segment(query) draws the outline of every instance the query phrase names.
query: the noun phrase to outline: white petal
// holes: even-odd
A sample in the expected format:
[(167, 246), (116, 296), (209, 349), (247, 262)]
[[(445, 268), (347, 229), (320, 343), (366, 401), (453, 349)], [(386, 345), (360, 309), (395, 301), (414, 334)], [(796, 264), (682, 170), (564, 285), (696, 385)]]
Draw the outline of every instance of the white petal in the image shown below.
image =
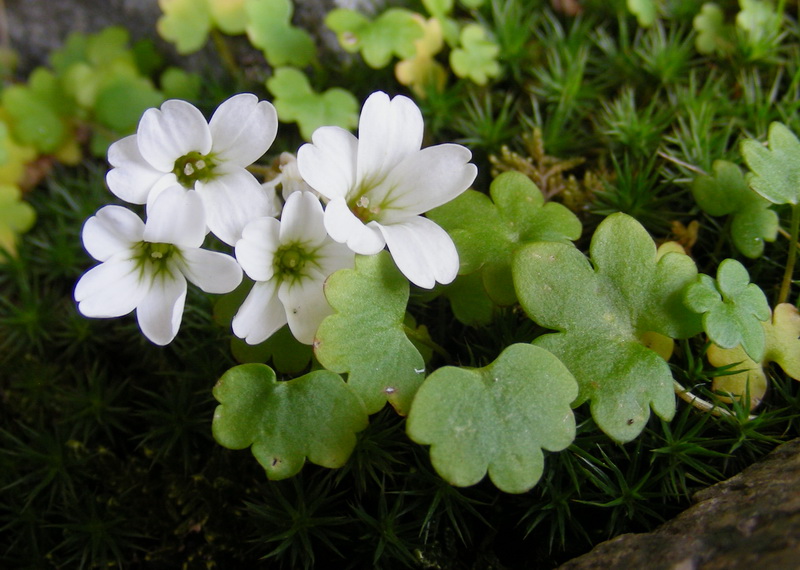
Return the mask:
[(82, 231), (82, 239), (84, 247), (90, 255), (99, 261), (105, 261), (117, 252), (129, 250), (132, 245), (143, 240), (144, 224), (140, 218), (133, 212), (121, 206), (111, 205), (102, 208), (85, 222)]
[(273, 278), (274, 272), (274, 257), (277, 250), (280, 246), (279, 236), (280, 228), (280, 221), (270, 217), (264, 217), (251, 221), (244, 229), (242, 238), (236, 242), (235, 249), (236, 259), (250, 278), (256, 281), (267, 281)]
[(374, 221), (366, 225), (351, 212), (343, 198), (335, 198), (327, 204), (324, 214), (324, 224), (327, 231), (333, 240), (342, 243), (346, 243), (349, 248), (356, 253), (367, 255), (372, 255), (384, 248), (385, 240)]
[(281, 219), (280, 234), (280, 240), (282, 244), (296, 242), (313, 245), (318, 245), (328, 237), (323, 222), (323, 208), (318, 198), (310, 192), (295, 192), (290, 195), (284, 207)]
[(277, 295), (277, 282), (274, 280), (265, 282), (256, 282), (252, 289), (232, 321), (232, 328), (235, 335), (251, 344), (257, 344), (267, 339), (279, 329), (287, 323), (286, 312)]
[(421, 112), (411, 99), (403, 96), (397, 96), (390, 100), (387, 94), (379, 91), (369, 96), (362, 109), (359, 124), (359, 137), (357, 171), (357, 184), (365, 183), (372, 184), (384, 178), (390, 170), (408, 156), (420, 150), (422, 141), (424, 126)]
[(242, 269), (234, 258), (222, 253), (196, 248), (182, 249), (182, 259), (180, 263), (180, 270), (188, 280), (207, 293), (221, 294), (230, 292), (240, 284), (242, 279)]
[(438, 282), (444, 284), (452, 282), (456, 277), (459, 265), (459, 258), (452, 240), (445, 231), (431, 220), (421, 217), (415, 217), (401, 223), (380, 226), (390, 252), (398, 268), (411, 282), (421, 287), (430, 289)]
[(203, 202), (196, 191), (188, 191), (178, 186), (174, 186), (163, 191), (153, 202), (148, 209), (148, 217), (145, 225), (144, 240), (149, 242), (174, 244), (183, 247), (195, 248), (201, 246), (206, 234), (206, 226)]
[(211, 133), (207, 123), (201, 112), (196, 107), (182, 100), (168, 100), (162, 104), (161, 110), (153, 108), (146, 110), (140, 121), (137, 132), (139, 149), (144, 159), (158, 170), (165, 172), (171, 172), (177, 159), (193, 151), (205, 155), (209, 153), (212, 144)]
[(319, 247), (315, 253), (315, 259), (319, 272), (326, 278), (334, 272), (340, 269), (353, 267), (355, 260), (355, 253), (345, 245), (328, 239), (323, 245)]
[(137, 306), (136, 315), (140, 328), (145, 336), (154, 343), (161, 346), (166, 345), (174, 339), (180, 326), (187, 290), (186, 280), (180, 275), (175, 278), (160, 277), (154, 281), (148, 293)]
[(81, 277), (76, 286), (74, 293), (75, 299), (78, 303), (78, 310), (86, 317), (106, 318), (123, 316), (133, 311), (149, 290), (150, 283), (147, 279), (142, 277), (134, 261), (123, 256), (118, 257), (95, 267), (91, 269)]
[(307, 143), (300, 147), (297, 156), (297, 165), (301, 176), (312, 188), (328, 199), (332, 199), (336, 197), (346, 197), (348, 193), (354, 186), (356, 173), (356, 160), (358, 149), (358, 140), (349, 132), (339, 127), (327, 126), (318, 128), (312, 135), (312, 143)]
[(393, 222), (411, 215), (418, 215), (450, 201), (468, 189), (477, 175), (477, 167), (469, 162), (472, 153), (466, 148), (456, 144), (444, 144), (426, 148), (408, 157), (391, 172), (380, 188), (370, 192), (370, 199), (373, 203), (377, 200), (386, 208), (380, 217), (380, 222)]
[(228, 245), (234, 245), (241, 237), (243, 229), (248, 223), (256, 218), (270, 216), (273, 210), (269, 194), (262, 189), (261, 185), (246, 169), (230, 164), (224, 173), (206, 183), (198, 183), (196, 187), (205, 207), (206, 221), (211, 232)]
[(278, 296), (283, 304), (290, 329), (295, 338), (300, 342), (306, 344), (312, 344), (317, 330), (323, 319), (334, 312), (325, 298), (323, 291), (324, 278), (318, 274), (313, 277), (308, 277), (296, 282), (285, 282), (279, 287)]
[(223, 102), (217, 109), (211, 119), (209, 125), (212, 137), (212, 152), (220, 159), (245, 167), (259, 159), (269, 148), (275, 139), (278, 124), (277, 113), (272, 104), (266, 101), (259, 101), (254, 94), (245, 93), (234, 96)]
[(143, 158), (139, 150), (137, 139), (137, 135), (131, 135), (117, 141), (110, 146), (108, 152), (108, 160), (113, 168), (106, 174), (106, 182), (110, 190), (114, 195), (127, 202), (137, 204), (144, 204), (152, 187), (164, 176), (165, 172), (158, 170)]

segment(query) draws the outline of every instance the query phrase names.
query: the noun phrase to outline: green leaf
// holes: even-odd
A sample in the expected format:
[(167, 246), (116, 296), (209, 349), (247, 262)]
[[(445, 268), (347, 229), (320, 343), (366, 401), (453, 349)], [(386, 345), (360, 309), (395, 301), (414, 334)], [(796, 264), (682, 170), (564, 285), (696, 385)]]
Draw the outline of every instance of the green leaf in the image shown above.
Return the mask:
[(651, 26), (655, 23), (658, 13), (657, 6), (655, 0), (627, 0), (627, 5), (629, 10), (637, 19), (639, 25), (646, 28)]
[(653, 332), (673, 338), (689, 338), (702, 330), (699, 317), (683, 305), (683, 291), (696, 279), (697, 271), (694, 262), (685, 254), (670, 252), (658, 258), (655, 244), (642, 226), (630, 216), (618, 212), (608, 217), (598, 226), (590, 246), (591, 262), (571, 244), (541, 242), (523, 246), (515, 256), (512, 267), (519, 300), (529, 317), (542, 326), (559, 332), (541, 336), (533, 343), (549, 350), (562, 360), (578, 381), (579, 393), (574, 406), (590, 400), (591, 413), (598, 426), (616, 441), (625, 442), (639, 435), (650, 415), (650, 407), (661, 419), (670, 420), (676, 409), (670, 367), (657, 353), (646, 347), (647, 333)]
[(291, 22), (293, 7), (291, 0), (248, 0), (245, 5), (248, 21), (246, 29), (248, 37), (254, 46), (262, 49), (267, 60), (274, 67), (290, 65), (301, 67), (311, 64), (314, 60), (316, 55), (316, 49), (312, 38), (305, 30), (292, 26)]
[(94, 112), (96, 120), (101, 124), (121, 135), (126, 135), (134, 132), (144, 111), (152, 107), (157, 107), (164, 101), (164, 97), (152, 84), (148, 79), (141, 77), (120, 77), (115, 80), (105, 83), (102, 88), (98, 91), (94, 105)]
[(353, 10), (340, 8), (331, 11), (326, 17), (325, 24), (336, 33), (342, 47), (351, 53), (360, 52), (365, 62), (374, 69), (386, 67), (394, 55), (404, 60), (412, 57), (416, 54), (415, 41), (423, 36), (424, 30), (415, 13), (401, 8), (389, 8), (373, 21)]
[(732, 51), (733, 47), (730, 38), (730, 32), (724, 23), (724, 14), (721, 8), (715, 3), (705, 3), (698, 14), (693, 18), (693, 26), (696, 33), (695, 42), (695, 46), (698, 52), (705, 55), (716, 53), (723, 55)]
[(489, 38), (485, 28), (477, 24), (468, 24), (461, 30), (460, 39), (461, 47), (453, 50), (450, 55), (450, 63), (454, 73), (459, 77), (468, 78), (478, 85), (485, 85), (490, 78), (500, 76), (501, 69), (497, 60), (500, 50), (499, 46)]
[(446, 16), (453, 10), (454, 0), (422, 0), (423, 5), (430, 15), (439, 18)]
[(306, 459), (318, 465), (331, 468), (341, 467), (348, 459), (356, 443), (356, 433), (366, 428), (368, 419), (362, 404), (337, 374), (325, 370), (316, 371), (289, 381), (277, 381), (274, 372), (268, 366), (257, 364), (245, 364), (230, 369), (222, 376), (212, 391), (219, 404), (215, 410), (211, 432), (218, 443), (229, 449), (243, 449), (252, 445), (252, 453), (264, 468), (269, 478), (275, 480), (287, 478), (299, 472)]
[(271, 91), (275, 98), (273, 102), (281, 122), (297, 122), (302, 136), (309, 141), (313, 132), (319, 127), (332, 124), (349, 130), (358, 125), (358, 102), (350, 92), (340, 88), (331, 88), (322, 93), (313, 92), (305, 73), (293, 68), (278, 68), (266, 83), (267, 88)]
[(237, 35), (245, 32), (248, 18), (246, 6), (251, 0), (208, 0), (211, 17), (215, 25), (223, 32), (230, 35)]
[(65, 141), (68, 135), (68, 131), (58, 113), (57, 107), (53, 105), (50, 97), (35, 90), (32, 84), (26, 85), (12, 85), (4, 89), (2, 93), (2, 104), (8, 114), (10, 126), (16, 140), (24, 144), (33, 146), (42, 154), (54, 153)]
[(733, 259), (727, 259), (719, 264), (716, 281), (707, 275), (700, 275), (695, 283), (688, 287), (685, 296), (686, 305), (695, 312), (703, 315), (703, 326), (709, 338), (723, 348), (732, 348), (740, 344), (751, 358), (756, 361), (761, 360), (765, 347), (765, 338), (761, 323), (770, 317), (770, 309), (766, 297), (759, 286), (750, 282), (749, 274), (742, 264)]
[(407, 414), (414, 396), (425, 375), (425, 364), (422, 356), (405, 334), (404, 321), (409, 294), (409, 283), (395, 266), (389, 254), (385, 251), (373, 256), (357, 256), (355, 268), (338, 271), (329, 278), (325, 286), (326, 297), (336, 313), (327, 317), (320, 325), (314, 347), (317, 359), (326, 368), (337, 373), (348, 373), (348, 383), (363, 400), (369, 414), (379, 411), (388, 401), (400, 415)]
[(577, 239), (580, 235), (582, 227), (577, 217), (563, 205), (553, 202), (545, 203), (542, 193), (528, 177), (519, 172), (509, 171), (498, 176), (490, 186), (490, 197), (477, 191), (469, 190), (454, 200), (429, 212), (427, 216), (440, 225), (452, 236), (460, 257), (460, 274), (468, 274), (479, 271), (485, 290), (494, 303), (503, 306), (513, 305), (517, 300), (511, 273), (511, 261), (514, 251), (522, 244), (537, 241), (549, 241), (566, 242)]
[(450, 302), (454, 316), (461, 322), (470, 326), (477, 326), (489, 324), (495, 312), (496, 305), (488, 295), (485, 290), (481, 274), (476, 272), (458, 276), (451, 284), (441, 287), (442, 293)]
[(16, 242), (18, 235), (27, 231), (33, 226), (36, 217), (34, 209), (26, 202), (21, 199), (21, 190), (15, 186), (8, 184), (0, 184), (0, 251), (4, 250), (12, 256), (16, 256)]
[(159, 83), (165, 99), (181, 99), (191, 101), (197, 101), (200, 95), (202, 82), (202, 78), (199, 74), (188, 72), (180, 68), (171, 66), (169, 67), (161, 74)]
[(211, 25), (211, 15), (207, 0), (159, 0), (159, 5), (163, 13), (156, 23), (156, 28), (160, 36), (164, 39), (175, 44), (178, 52), (183, 55), (198, 51), (206, 42)]
[(293, 375), (303, 371), (308, 367), (312, 357), (312, 350), (310, 346), (298, 342), (291, 333), (287, 324), (259, 345), (251, 345), (238, 338), (232, 338), (231, 347), (234, 358), (239, 362), (245, 363), (252, 362), (265, 363), (271, 361), (274, 369), (281, 373)]
[(511, 493), (522, 493), (534, 486), (541, 476), (544, 462), (542, 448), (552, 451), (561, 451), (573, 441), (575, 434), (575, 419), (569, 404), (578, 394), (575, 380), (563, 364), (548, 351), (531, 345), (513, 344), (505, 349), (493, 363), (483, 368), (469, 369), (447, 366), (437, 370), (429, 376), (415, 397), (407, 423), (407, 434), (417, 443), (430, 445), (431, 462), (438, 473), (453, 485), (466, 486), (478, 483), (488, 472), (492, 481), (499, 489)]
[(759, 363), (750, 358), (741, 345), (729, 349), (725, 349), (713, 344), (709, 348), (707, 355), (709, 362), (716, 367), (734, 365), (735, 373), (715, 376), (712, 387), (715, 392), (728, 393), (740, 398), (749, 393), (751, 399), (750, 406), (752, 410), (759, 404), (767, 389), (768, 379), (764, 369), (771, 361), (779, 364), (786, 374), (796, 380), (800, 380), (800, 313), (795, 305), (783, 303), (776, 306), (771, 319), (761, 323), (765, 336), (765, 348), (763, 357)]
[(736, 26), (745, 36), (748, 46), (758, 54), (772, 42), (776, 39), (780, 31), (782, 16), (776, 12), (771, 2), (760, 0), (739, 0), (740, 10), (736, 18)]
[(691, 187), (692, 193), (699, 206), (707, 213), (714, 216), (732, 215), (731, 238), (737, 249), (747, 257), (756, 258), (762, 255), (765, 241), (771, 242), (776, 239), (779, 225), (778, 215), (769, 208), (770, 202), (763, 198), (749, 187), (741, 170), (738, 166), (728, 161), (716, 160), (713, 164), (713, 176), (701, 175), (694, 180)]
[(770, 126), (768, 134), (769, 150), (757, 141), (751, 139), (741, 142), (740, 150), (751, 172), (747, 176), (747, 181), (750, 187), (766, 199), (775, 204), (789, 204), (797, 205), (800, 201), (800, 141), (786, 126), (778, 122), (773, 122)]

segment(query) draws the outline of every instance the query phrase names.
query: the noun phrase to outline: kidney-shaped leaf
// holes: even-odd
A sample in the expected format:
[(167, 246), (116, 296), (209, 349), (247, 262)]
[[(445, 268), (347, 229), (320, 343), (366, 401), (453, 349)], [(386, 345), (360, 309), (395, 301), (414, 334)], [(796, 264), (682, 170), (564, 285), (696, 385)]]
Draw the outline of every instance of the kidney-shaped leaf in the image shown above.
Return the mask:
[(536, 484), (542, 473), (544, 461), (542, 450), (560, 451), (571, 443), (575, 435), (575, 420), (570, 404), (577, 395), (577, 384), (565, 366), (549, 352), (533, 345), (513, 344), (505, 349), (493, 363), (483, 368), (469, 369), (448, 366), (437, 370), (426, 380), (415, 397), (407, 423), (407, 434), (418, 443), (431, 445), (430, 453), (433, 466), (444, 479), (454, 485), (465, 486), (477, 483), (488, 473), (493, 483), (501, 490), (512, 493), (525, 492)]
[(366, 428), (368, 417), (359, 398), (353, 393), (337, 374), (324, 370), (316, 371), (289, 381), (277, 381), (273, 369), (261, 364), (247, 364), (233, 367), (222, 376), (212, 391), (220, 405), (215, 410), (212, 427), (213, 436), (222, 446), (232, 449), (243, 449), (252, 445), (252, 453), (264, 468), (269, 478), (275, 480), (287, 478), (299, 472), (306, 459), (318, 465), (331, 468), (340, 467), (347, 461), (356, 443), (356, 433)]
[(600, 428), (616, 441), (626, 442), (640, 434), (649, 417), (651, 407), (659, 417), (669, 421), (675, 410), (672, 376), (667, 363), (654, 351), (646, 347), (647, 333), (654, 332), (673, 338), (689, 338), (702, 330), (699, 317), (683, 305), (682, 293), (698, 274), (694, 262), (686, 255), (673, 252), (657, 257), (656, 246), (644, 228), (630, 216), (619, 213), (608, 217), (597, 227), (590, 249), (594, 266), (575, 246), (559, 243), (532, 243), (520, 249), (514, 259), (513, 270), (518, 297), (528, 316), (541, 325), (560, 332), (540, 336), (535, 342), (560, 358), (578, 381), (580, 391), (574, 406), (589, 400), (593, 417)]
[(404, 321), (409, 292), (408, 282), (397, 269), (386, 251), (373, 256), (357, 256), (354, 269), (339, 270), (329, 278), (325, 286), (326, 297), (336, 313), (327, 317), (318, 328), (314, 348), (318, 360), (325, 368), (338, 373), (348, 373), (348, 383), (362, 398), (370, 415), (379, 411), (388, 401), (400, 415), (406, 415), (415, 394), (424, 377), (425, 367), (423, 357), (406, 335)]
[(730, 236), (737, 249), (747, 257), (756, 258), (762, 255), (765, 241), (775, 241), (779, 224), (777, 213), (768, 208), (771, 204), (749, 187), (739, 166), (728, 161), (716, 160), (713, 164), (714, 176), (702, 175), (697, 177), (691, 185), (692, 193), (701, 209), (713, 216), (731, 215), (731, 223)]
[(582, 228), (579, 219), (563, 205), (553, 202), (546, 203), (540, 189), (523, 173), (510, 171), (502, 174), (493, 181), (490, 187), (491, 198), (475, 190), (468, 190), (454, 200), (431, 211), (427, 215), (450, 233), (457, 247), (460, 258), (460, 275), (480, 271), (484, 287), (489, 297), (498, 305), (512, 305), (517, 301), (511, 273), (511, 260), (513, 252), (520, 244), (536, 241), (551, 241), (566, 242), (579, 238)]
[(790, 203), (796, 205), (800, 202), (800, 143), (794, 133), (781, 123), (775, 122), (770, 125), (768, 134), (769, 148), (764, 147), (760, 142), (753, 140), (746, 140), (741, 143), (741, 152), (751, 172), (746, 179), (753, 189), (772, 203), (779, 204)]

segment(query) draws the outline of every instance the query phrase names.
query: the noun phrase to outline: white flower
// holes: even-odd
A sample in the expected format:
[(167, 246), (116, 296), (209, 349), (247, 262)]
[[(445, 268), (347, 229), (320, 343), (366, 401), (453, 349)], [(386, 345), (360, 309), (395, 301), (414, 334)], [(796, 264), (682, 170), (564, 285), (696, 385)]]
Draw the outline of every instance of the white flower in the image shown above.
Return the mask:
[(256, 282), (232, 321), (233, 333), (252, 345), (262, 342), (287, 323), (296, 339), (304, 344), (312, 344), (317, 329), (324, 318), (333, 312), (323, 293), (323, 285), (326, 278), (336, 270), (354, 265), (354, 253), (346, 247), (331, 240), (323, 226), (323, 209), (318, 199), (311, 192), (295, 192), (290, 195), (284, 207), (281, 220), (265, 217), (253, 221), (245, 227), (242, 238), (235, 246), (236, 257), (247, 275)]
[(226, 293), (238, 286), (242, 278), (242, 270), (234, 258), (225, 254), (199, 249), (207, 233), (201, 198), (194, 192), (188, 192), (176, 186), (165, 190), (152, 203), (146, 224), (129, 209), (113, 205), (103, 207), (85, 223), (82, 232), (83, 245), (91, 256), (102, 263), (91, 269), (80, 278), (73, 293), (83, 316), (103, 318), (120, 317), (136, 309), (136, 317), (143, 334), (155, 344), (166, 345), (174, 339), (180, 326), (187, 289), (187, 279), (205, 291), (212, 293)]
[(163, 103), (160, 109), (148, 109), (141, 118), (136, 134), (123, 138), (109, 147), (108, 159), (112, 167), (106, 179), (111, 192), (127, 202), (150, 205), (163, 189), (178, 184), (198, 192), (204, 203), (208, 227), (221, 240), (231, 245), (240, 237), (242, 228), (252, 219), (268, 214), (271, 207), (268, 196), (255, 178), (245, 169), (266, 152), (274, 140), (277, 130), (277, 116), (274, 107), (268, 101), (259, 101), (253, 94), (239, 94), (220, 104), (208, 124), (199, 110), (186, 101), (170, 100)]
[(388, 246), (398, 268), (414, 284), (431, 289), (436, 282), (449, 283), (456, 277), (459, 263), (457, 252), (450, 236), (432, 221), (419, 215), (454, 199), (471, 185), (477, 174), (477, 167), (470, 163), (471, 152), (458, 144), (442, 144), (422, 149), (423, 123), (421, 112), (410, 99), (400, 95), (390, 100), (386, 93), (378, 92), (368, 97), (361, 112), (358, 139), (344, 129), (330, 126), (317, 129), (312, 136), (312, 143), (303, 145), (298, 152), (298, 165), (301, 175), (316, 191), (329, 200), (325, 210), (324, 221), (327, 231), (335, 241), (347, 244), (355, 253), (371, 255)]

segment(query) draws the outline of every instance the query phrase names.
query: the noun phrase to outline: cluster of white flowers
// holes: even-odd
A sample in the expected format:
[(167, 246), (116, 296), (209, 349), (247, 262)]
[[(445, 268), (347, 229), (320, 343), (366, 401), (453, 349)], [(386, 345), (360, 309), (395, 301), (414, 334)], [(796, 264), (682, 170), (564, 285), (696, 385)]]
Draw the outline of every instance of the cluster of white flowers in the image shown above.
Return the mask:
[[(298, 341), (311, 345), (320, 322), (332, 311), (323, 293), (323, 282), (336, 270), (353, 266), (356, 254), (372, 255), (387, 247), (401, 272), (413, 283), (425, 289), (454, 280), (460, 263), (452, 240), (446, 232), (422, 214), (455, 198), (470, 186), (478, 173), (467, 148), (452, 143), (422, 149), (423, 119), (418, 107), (408, 98), (376, 92), (367, 99), (360, 115), (358, 139), (345, 129), (329, 126), (319, 128), (295, 156), (284, 152), (280, 158), (280, 175), (263, 185), (246, 169), (266, 153), (276, 137), (278, 121), (274, 106), (250, 94), (239, 94), (222, 103), (207, 123), (201, 112), (186, 101), (171, 100), (144, 113), (136, 133), (120, 140), (109, 147), (107, 183), (112, 193), (126, 202), (146, 205), (146, 223), (132, 211), (117, 205), (104, 206), (84, 224), (82, 236), (85, 249), (100, 263), (81, 276), (74, 293), (80, 312), (87, 317), (118, 317), (134, 311), (143, 334), (156, 344), (165, 345), (176, 337), (182, 318), (188, 280), (207, 293), (227, 293), (239, 286), (244, 273), (256, 283), (233, 319), (233, 333), (252, 344), (263, 342), (286, 323)], [(234, 249), (235, 257), (218, 252), (200, 249), (209, 231)]]

